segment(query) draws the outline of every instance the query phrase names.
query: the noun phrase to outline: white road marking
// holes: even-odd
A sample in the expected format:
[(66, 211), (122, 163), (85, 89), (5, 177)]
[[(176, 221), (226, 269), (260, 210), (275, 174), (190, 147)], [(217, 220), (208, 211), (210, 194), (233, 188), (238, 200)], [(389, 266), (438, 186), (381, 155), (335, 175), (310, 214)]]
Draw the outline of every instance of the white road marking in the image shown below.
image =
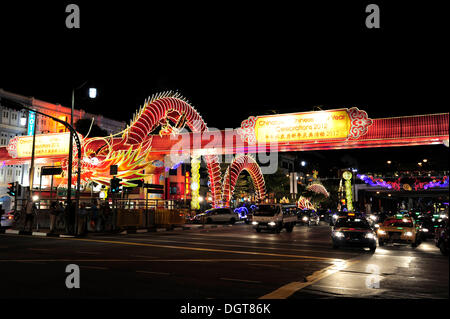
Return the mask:
[(316, 282), (346, 268), (352, 264), (359, 262), (358, 260), (354, 260), (345, 261), (341, 263), (336, 263), (336, 264), (315, 272), (311, 275), (306, 278), (306, 282), (292, 282), (281, 287), (270, 293), (260, 297), (259, 299), (285, 299), (287, 298), (296, 292), (306, 287), (311, 285)]

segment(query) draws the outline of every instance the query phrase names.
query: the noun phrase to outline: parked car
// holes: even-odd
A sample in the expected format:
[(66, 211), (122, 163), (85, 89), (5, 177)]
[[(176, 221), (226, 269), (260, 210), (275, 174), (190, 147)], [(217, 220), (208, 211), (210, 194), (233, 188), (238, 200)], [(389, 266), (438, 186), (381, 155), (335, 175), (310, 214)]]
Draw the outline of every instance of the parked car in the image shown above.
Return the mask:
[(226, 222), (233, 224), (238, 220), (239, 220), (239, 215), (229, 208), (215, 208), (217, 209), (212, 209), (208, 210), (203, 213), (198, 214), (193, 218), (193, 222), (196, 223), (205, 223)]
[(448, 255), (449, 251), (449, 223), (447, 218), (442, 225), (442, 227), (440, 227), (436, 228), (435, 233), (435, 245), (440, 248), (442, 254), (444, 255)]

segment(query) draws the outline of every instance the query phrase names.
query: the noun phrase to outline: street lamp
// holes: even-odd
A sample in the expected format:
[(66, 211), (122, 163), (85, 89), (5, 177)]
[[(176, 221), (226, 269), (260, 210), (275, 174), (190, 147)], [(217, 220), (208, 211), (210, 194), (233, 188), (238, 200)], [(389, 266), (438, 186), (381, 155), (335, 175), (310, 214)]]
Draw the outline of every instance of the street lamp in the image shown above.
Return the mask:
[(97, 89), (95, 88), (89, 88), (89, 97), (92, 99), (96, 98), (97, 94)]
[[(73, 135), (71, 130), (70, 134), (69, 145), (69, 152), (68, 171), (67, 194), (67, 199), (68, 205), (71, 205), (71, 194), (72, 186), (71, 188), (72, 181), (72, 177), (73, 143)], [(77, 225), (79, 202), (80, 194), (79, 193), (81, 178), (80, 169), (78, 169), (77, 180), (76, 202), (75, 213), (75, 221), (76, 221), (75, 225)], [(73, 127), (74, 108), (75, 100), (75, 91), (83, 87), (87, 82), (86, 80), (83, 84), (76, 88), (73, 88), (72, 93), (71, 116), (71, 126)], [(95, 98), (97, 94), (97, 90), (94, 88), (89, 88), (89, 98)], [(81, 164), (80, 162), (81, 154), (78, 154), (79, 163), (77, 164), (79, 168)]]
[(306, 162), (305, 161), (301, 161), (301, 165), (302, 167), (306, 166)]

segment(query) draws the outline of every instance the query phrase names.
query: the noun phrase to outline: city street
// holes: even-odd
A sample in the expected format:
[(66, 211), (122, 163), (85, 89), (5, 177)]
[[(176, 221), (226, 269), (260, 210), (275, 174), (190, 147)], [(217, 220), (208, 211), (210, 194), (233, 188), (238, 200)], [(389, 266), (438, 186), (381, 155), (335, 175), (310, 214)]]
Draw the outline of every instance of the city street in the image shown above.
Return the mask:
[[(0, 259), (1, 283), (0, 298), (125, 298), (180, 299), (248, 299), (267, 298), (271, 299), (332, 298), (346, 297), (396, 299), (440, 299), (449, 297), (448, 283), (449, 263), (448, 257), (442, 255), (431, 239), (414, 248), (410, 246), (379, 246), (373, 255), (368, 249), (350, 248), (331, 249), (329, 224), (322, 222), (320, 226), (296, 226), (291, 234), (283, 230), (280, 234), (266, 232), (256, 233), (251, 225), (239, 224), (223, 228), (121, 235), (91, 235), (81, 238), (57, 238), (4, 234), (0, 235), (0, 247), (3, 253)], [(70, 289), (66, 288), (66, 267), (69, 263), (80, 266), (80, 289)]]

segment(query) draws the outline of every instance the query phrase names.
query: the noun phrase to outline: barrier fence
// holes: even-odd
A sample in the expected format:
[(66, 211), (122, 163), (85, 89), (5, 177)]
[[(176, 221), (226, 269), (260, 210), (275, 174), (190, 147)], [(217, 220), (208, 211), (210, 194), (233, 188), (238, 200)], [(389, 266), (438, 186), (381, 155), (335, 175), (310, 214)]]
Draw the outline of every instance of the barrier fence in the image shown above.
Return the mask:
[[(191, 216), (195, 215), (195, 211), (191, 211), (187, 206), (171, 201), (155, 199), (115, 199), (113, 200), (96, 200), (99, 211), (99, 215), (104, 224), (102, 228), (106, 230), (118, 230), (132, 227), (135, 228), (160, 227), (172, 227), (185, 224), (187, 219)], [(40, 199), (35, 202), (36, 208), (36, 212), (32, 228), (37, 230), (50, 227), (51, 203), (55, 201), (64, 202), (62, 199)], [(17, 199), (16, 206), (16, 228), (20, 228), (23, 226), (25, 213), (26, 199)], [(88, 213), (87, 224), (88, 231), (95, 231), (89, 221), (93, 219), (92, 200), (89, 198), (80, 198), (80, 204), (84, 204)], [(66, 220), (63, 215), (58, 216), (55, 228), (57, 230), (64, 230)]]

